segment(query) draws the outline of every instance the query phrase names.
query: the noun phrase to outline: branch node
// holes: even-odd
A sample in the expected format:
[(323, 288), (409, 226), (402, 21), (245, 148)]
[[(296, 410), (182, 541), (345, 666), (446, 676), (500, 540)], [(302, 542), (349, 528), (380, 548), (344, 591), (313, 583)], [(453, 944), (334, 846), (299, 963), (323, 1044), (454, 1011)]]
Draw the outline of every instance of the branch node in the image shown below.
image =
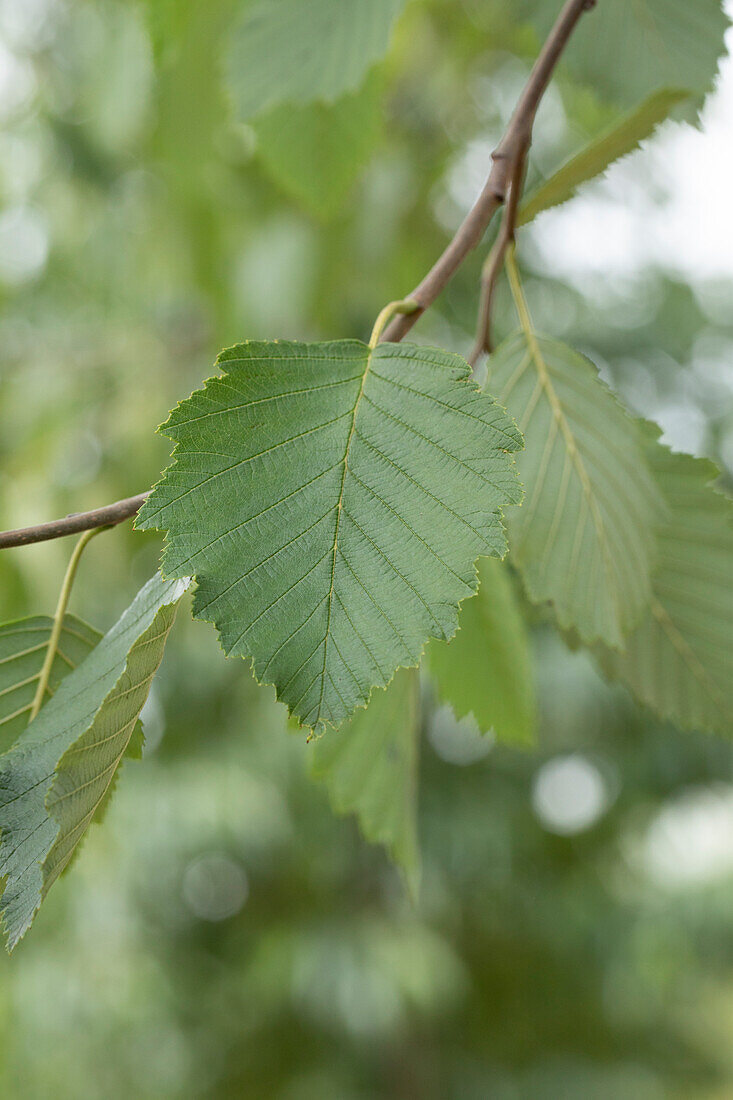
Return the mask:
[(410, 315), (394, 317), (385, 328), (383, 339), (398, 342), (408, 333), (420, 315), (434, 302), (469, 253), (481, 240), (494, 213), (504, 203), (508, 192), (511, 201), (510, 176), (514, 175), (517, 161), (524, 159), (531, 137), (532, 127), (537, 108), (563, 50), (583, 12), (588, 9), (589, 0), (566, 0), (537, 58), (505, 132), (492, 154), (493, 163), (486, 185), (470, 211), (439, 258), (409, 297), (419, 302), (419, 308)]
[[(517, 204), (524, 164), (537, 108), (560, 56), (581, 15), (595, 6), (596, 0), (566, 0), (550, 33), (538, 56), (503, 137), (492, 154), (492, 168), (481, 194), (442, 254), (408, 299), (390, 305), (380, 314), (372, 338), (375, 344), (380, 339), (399, 341), (407, 334), (417, 319), (435, 300), (458, 269), (468, 254), (481, 240), (496, 210), (506, 202), (504, 217), (497, 243), (504, 252), (513, 239)], [(0, 532), (0, 548), (27, 545), (97, 528), (115, 525), (135, 515), (148, 495), (147, 492), (90, 512), (69, 514), (66, 518), (15, 531)], [(483, 350), (491, 347), (487, 320), (486, 327), (478, 335), (473, 354), (478, 358)], [(490, 306), (494, 277), (485, 281), (484, 302)], [(482, 307), (482, 314), (488, 317), (490, 310)]]

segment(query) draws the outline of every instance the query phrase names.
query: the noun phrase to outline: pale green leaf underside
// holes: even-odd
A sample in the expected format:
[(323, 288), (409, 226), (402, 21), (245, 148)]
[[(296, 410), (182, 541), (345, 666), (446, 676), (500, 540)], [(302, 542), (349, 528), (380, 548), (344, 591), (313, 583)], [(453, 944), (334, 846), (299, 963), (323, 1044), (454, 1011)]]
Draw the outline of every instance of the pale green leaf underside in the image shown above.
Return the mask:
[(655, 552), (654, 525), (663, 505), (647, 467), (637, 426), (598, 377), (597, 369), (588, 359), (555, 340), (516, 334), (503, 343), (490, 359), (488, 386), (517, 422), (527, 441), (518, 462), (527, 495), (523, 507), (506, 515), (512, 559), (521, 571), (529, 597), (535, 602), (552, 601), (560, 626), (577, 629), (584, 641), (600, 639), (615, 647), (622, 645), (624, 635), (638, 620), (650, 596), (650, 575)]
[[(580, 20), (564, 58), (569, 70), (597, 91), (610, 97), (623, 106), (631, 106), (659, 87), (674, 85), (687, 88), (701, 96), (712, 88), (719, 62), (725, 51), (724, 37), (729, 23), (719, 0), (610, 0), (600, 0), (591, 11)], [(533, 13), (540, 33), (544, 35), (556, 17), (559, 5), (554, 0), (524, 0), (522, 9)]]
[(427, 666), (434, 686), (441, 701), (450, 704), (458, 720), (472, 713), (481, 732), (493, 731), (498, 739), (507, 743), (524, 744), (533, 741), (535, 730), (535, 696), (527, 633), (506, 566), (495, 559), (482, 558), (478, 567), (480, 585), (478, 595), (461, 606), (458, 632), (450, 642), (431, 642), (427, 650)]
[(568, 201), (581, 185), (605, 172), (611, 164), (638, 148), (640, 143), (651, 136), (659, 124), (666, 120), (676, 105), (690, 97), (687, 90), (673, 88), (661, 90), (653, 94), (618, 122), (592, 141), (563, 165), (521, 204), (517, 224), (524, 225), (532, 221), (539, 213)]
[[(27, 726), (53, 623), (52, 617), (38, 615), (0, 625), (0, 754), (9, 749)], [(61, 680), (85, 658), (102, 636), (97, 630), (69, 613), (65, 618), (56, 655), (49, 679), (47, 698), (53, 694)]]
[(11, 950), (27, 929), (47, 890), (66, 865), (113, 781), (119, 765), (129, 745), (152, 678), (160, 662), (177, 603), (188, 585), (186, 581), (164, 582), (157, 574), (140, 592), (126, 612), (74, 671), (69, 673), (12, 750), (0, 758), (0, 877), (5, 876), (5, 888), (0, 901), (0, 912)]
[(419, 878), (420, 862), (417, 834), (417, 783), (419, 735), (418, 708), (418, 675), (416, 669), (404, 669), (399, 671), (387, 689), (375, 691), (367, 709), (359, 711), (341, 730), (328, 732), (313, 745), (312, 774), (326, 786), (333, 809), (340, 814), (355, 814), (364, 837), (370, 842), (383, 844), (393, 860), (403, 871), (412, 889), (416, 893)]
[(393, 22), (405, 0), (255, 0), (244, 7), (241, 18), (233, 30), (226, 66), (229, 87), (239, 114), (245, 119), (279, 103), (307, 104), (316, 101), (331, 103), (360, 85), (368, 70), (386, 51)]
[(259, 159), (273, 179), (308, 210), (322, 217), (328, 217), (337, 211), (377, 142), (381, 125), (380, 81), (371, 77), (357, 92), (343, 96), (333, 104), (282, 105), (255, 119)]
[(382, 343), (373, 351), (357, 340), (321, 344), (247, 343), (224, 351), (218, 362), (225, 372), (174, 409), (162, 431), (177, 442), (173, 462), (141, 511), (136, 525), (168, 530), (162, 568), (167, 576), (197, 575), (194, 616), (215, 622), (228, 655), (252, 656), (257, 679), (275, 684), (279, 697), (305, 726), (337, 725), (368, 700), (372, 687), (387, 685), (397, 667), (417, 664), (427, 637), (451, 637), (457, 625), (458, 603), (476, 589), (475, 559), (481, 554), (502, 555), (506, 549), (500, 507), (521, 497), (511, 452), (521, 447), (521, 436), (502, 408), (469, 381), (466, 361), (438, 349)]
[(657, 441), (658, 430), (647, 426), (647, 457), (652, 470), (668, 504), (669, 515), (658, 531), (659, 565), (654, 577), (651, 604), (642, 621), (627, 639), (624, 653), (595, 648), (603, 669), (609, 675), (625, 682), (640, 701), (683, 728), (698, 728), (731, 735), (733, 727), (733, 502), (709, 486), (719, 473), (711, 462), (672, 452)]

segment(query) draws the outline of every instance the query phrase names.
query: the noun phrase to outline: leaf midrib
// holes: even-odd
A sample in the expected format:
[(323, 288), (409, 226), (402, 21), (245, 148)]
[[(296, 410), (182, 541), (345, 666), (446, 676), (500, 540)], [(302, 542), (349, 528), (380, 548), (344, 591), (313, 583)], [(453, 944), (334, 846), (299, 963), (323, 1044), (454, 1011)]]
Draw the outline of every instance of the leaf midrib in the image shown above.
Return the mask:
[[(545, 361), (533, 328), (523, 326), (524, 334), (530, 353), (530, 360), (534, 363), (541, 387), (544, 391), (555, 421), (559, 427), (566, 444), (566, 450), (577, 472), (581, 487), (593, 520), (607, 575), (610, 582), (608, 589), (611, 600), (618, 624), (620, 620), (620, 609), (618, 599), (613, 582), (614, 572), (606, 539), (605, 525), (592, 489), (583, 460), (559, 398), (552, 383), (549, 368)], [(547, 463), (544, 468), (538, 471), (538, 485), (544, 481)], [(516, 382), (523, 371), (512, 380)]]
[(367, 376), (371, 365), (374, 352), (374, 348), (368, 348), (365, 365), (353, 411), (343, 459), (343, 470), (336, 510), (336, 518), (334, 528), (334, 537), (332, 551), (331, 570), (326, 625), (324, 640), (324, 652), (319, 700), (315, 723), (320, 722), (324, 696), (327, 670), (328, 643), (330, 631), (334, 593), (336, 564), (338, 549), (338, 541), (346, 480), (348, 472), (348, 460), (351, 444), (355, 433), (356, 417), (365, 388)]

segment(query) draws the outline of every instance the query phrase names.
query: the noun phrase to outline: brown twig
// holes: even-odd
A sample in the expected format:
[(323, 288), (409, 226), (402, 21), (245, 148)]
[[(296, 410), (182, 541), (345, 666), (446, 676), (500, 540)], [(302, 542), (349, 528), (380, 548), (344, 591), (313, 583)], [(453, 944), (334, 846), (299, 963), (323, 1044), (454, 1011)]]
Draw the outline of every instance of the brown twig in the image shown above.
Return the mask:
[(508, 246), (514, 241), (517, 213), (522, 190), (528, 145), (527, 143), (516, 159), (509, 188), (509, 192), (499, 233), (482, 269), (481, 290), (476, 338), (473, 349), (468, 357), (468, 362), (475, 367), (481, 355), (491, 350), (491, 321), (494, 292)]
[[(400, 341), (438, 296), (467, 256), (480, 242), (493, 215), (509, 195), (512, 203), (519, 198), (520, 184), (515, 181), (521, 176), (524, 159), (530, 142), (535, 113), (560, 56), (580, 16), (595, 5), (596, 0), (566, 0), (546, 41), (538, 56), (503, 137), (492, 154), (493, 165), (487, 181), (478, 199), (437, 262), (409, 297), (417, 303), (416, 309), (393, 318), (384, 331), (382, 340)], [(142, 493), (102, 508), (27, 528), (0, 533), (0, 549), (31, 544), (105, 526), (113, 526), (135, 515), (148, 495)], [(507, 231), (513, 227), (515, 216), (505, 219)]]
[(492, 154), (493, 164), (487, 181), (478, 199), (439, 259), (409, 297), (418, 303), (417, 311), (394, 318), (383, 334), (383, 340), (399, 341), (407, 334), (422, 314), (437, 298), (468, 254), (479, 244), (494, 213), (505, 201), (518, 158), (526, 153), (530, 140), (536, 111), (561, 54), (581, 15), (595, 5), (596, 0), (566, 0), (550, 33), (538, 56), (503, 137)]
[(71, 514), (65, 518), (30, 527), (0, 533), (0, 549), (27, 545), (86, 531), (99, 527), (114, 526), (136, 515), (148, 495), (148, 491), (137, 495), (91, 511)]

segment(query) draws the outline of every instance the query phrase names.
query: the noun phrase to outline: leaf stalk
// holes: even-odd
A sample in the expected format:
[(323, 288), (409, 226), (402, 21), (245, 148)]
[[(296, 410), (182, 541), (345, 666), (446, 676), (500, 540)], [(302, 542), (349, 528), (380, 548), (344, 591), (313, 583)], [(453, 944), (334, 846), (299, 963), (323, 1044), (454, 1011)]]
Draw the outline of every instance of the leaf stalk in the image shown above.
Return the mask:
[(106, 528), (102, 527), (86, 531), (78, 541), (70, 558), (62, 584), (60, 592), (48, 645), (29, 717), (29, 722), (34, 720), (41, 709), (48, 686), (73, 585), (82, 553), (90, 540)]
[(416, 311), (419, 307), (418, 303), (413, 299), (408, 299), (402, 300), (396, 300), (389, 303), (382, 309), (378, 315), (373, 328), (369, 343), (369, 347), (373, 349), (379, 341), (383, 331), (386, 326), (393, 317), (398, 314), (408, 315)]

